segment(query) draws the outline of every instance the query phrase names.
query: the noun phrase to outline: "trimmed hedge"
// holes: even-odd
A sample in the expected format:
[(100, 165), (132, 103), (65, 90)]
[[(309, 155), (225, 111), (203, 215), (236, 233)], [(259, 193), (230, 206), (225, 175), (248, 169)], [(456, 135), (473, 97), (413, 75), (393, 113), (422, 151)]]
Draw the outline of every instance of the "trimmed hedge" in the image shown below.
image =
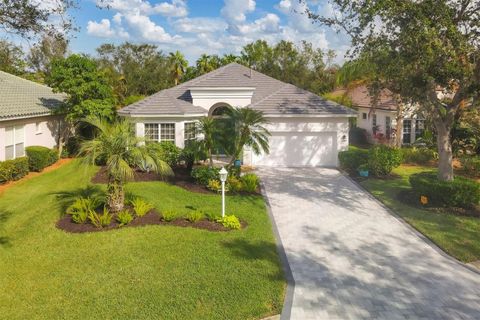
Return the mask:
[(427, 148), (420, 148), (414, 147), (410, 148), (406, 147), (400, 149), (402, 154), (403, 162), (404, 163), (418, 164), (422, 165), (427, 164), (432, 161), (438, 159), (438, 153), (434, 150)]
[(25, 149), (28, 160), (30, 171), (34, 171), (39, 172), (43, 170), (46, 167), (54, 163), (58, 160), (58, 153), (54, 150), (41, 146), (31, 146), (26, 148)]
[(480, 201), (480, 184), (472, 180), (461, 177), (455, 177), (453, 181), (439, 181), (436, 174), (432, 172), (421, 172), (423, 173), (414, 174), (409, 177), (409, 181), (413, 191), (417, 197), (426, 196), (429, 204), (447, 207), (454, 207), (471, 208), (479, 205)]
[(18, 180), (27, 175), (29, 171), (29, 165), (27, 157), (23, 157), (10, 160), (0, 162), (0, 183), (5, 183), (5, 182)]
[(368, 161), (368, 150), (355, 148), (351, 148), (347, 151), (343, 151), (338, 154), (340, 164), (341, 168), (352, 173), (357, 171), (358, 167), (367, 163)]
[(385, 145), (376, 145), (370, 149), (368, 155), (368, 165), (369, 173), (375, 176), (385, 176), (391, 173), (392, 170), (400, 165), (402, 161), (402, 156), (400, 150), (397, 148), (390, 147)]

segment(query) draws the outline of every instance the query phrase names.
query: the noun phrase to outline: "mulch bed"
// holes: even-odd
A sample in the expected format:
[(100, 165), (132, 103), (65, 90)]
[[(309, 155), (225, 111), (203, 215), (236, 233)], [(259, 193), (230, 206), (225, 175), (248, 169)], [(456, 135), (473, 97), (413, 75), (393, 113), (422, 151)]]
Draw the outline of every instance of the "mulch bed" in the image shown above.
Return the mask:
[[(181, 218), (168, 222), (161, 220), (159, 212), (155, 210), (152, 210), (144, 216), (135, 218), (132, 222), (124, 226), (120, 226), (114, 217), (109, 227), (97, 228), (90, 223), (80, 224), (73, 222), (70, 215), (65, 215), (56, 223), (56, 227), (67, 232), (72, 233), (102, 232), (122, 228), (139, 227), (149, 225), (168, 225), (180, 227), (190, 227), (215, 232), (223, 232), (232, 231), (232, 229), (227, 228), (218, 223), (206, 220), (202, 220), (192, 223), (183, 218)], [(241, 228), (243, 229), (247, 227), (247, 223), (241, 220)]]
[[(196, 184), (194, 180), (191, 176), (189, 171), (184, 167), (179, 166), (173, 168), (174, 176), (166, 178), (162, 178), (159, 174), (153, 172), (149, 172), (135, 171), (134, 175), (133, 182), (163, 181), (167, 182), (171, 184), (192, 192), (206, 194), (218, 194), (218, 193), (208, 189), (202, 185)], [(96, 183), (104, 184), (108, 182), (106, 171), (106, 167), (101, 167), (97, 173), (92, 177), (91, 182)], [(237, 194), (245, 195), (260, 194), (260, 187), (253, 193), (241, 192)]]
[(422, 205), (419, 200), (417, 196), (410, 190), (404, 190), (399, 192), (397, 196), (398, 200), (410, 206), (415, 208), (422, 209), (435, 213), (441, 214), (448, 213), (463, 216), (475, 217), (480, 218), (480, 208), (470, 208), (470, 209), (455, 207), (437, 207), (430, 205)]

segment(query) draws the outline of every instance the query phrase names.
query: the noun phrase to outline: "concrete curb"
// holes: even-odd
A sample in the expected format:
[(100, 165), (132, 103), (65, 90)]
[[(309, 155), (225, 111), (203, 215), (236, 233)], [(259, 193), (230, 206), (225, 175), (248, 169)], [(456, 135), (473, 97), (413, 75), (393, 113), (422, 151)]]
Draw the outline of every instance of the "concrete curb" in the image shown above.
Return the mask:
[(264, 197), (267, 210), (270, 219), (272, 223), (272, 227), (276, 240), (276, 245), (278, 254), (281, 261), (287, 282), (287, 287), (282, 312), (280, 316), (280, 320), (286, 320), (290, 319), (293, 302), (294, 291), (295, 287), (295, 281), (288, 260), (276, 223), (274, 218), (267, 193), (264, 186), (262, 182), (260, 182), (260, 187), (262, 196)]
[(340, 173), (354, 184), (360, 189), (366, 192), (369, 197), (380, 205), (396, 219), (411, 231), (411, 232), (422, 240), (439, 254), (462, 267), (463, 267), (479, 275), (480, 275), (480, 270), (470, 265), (464, 263), (458, 260), (446, 252), (426, 236), (416, 229), (406, 221), (392, 209), (387, 206), (381, 201), (376, 197), (368, 190), (359, 183), (350, 177), (345, 171), (339, 170)]

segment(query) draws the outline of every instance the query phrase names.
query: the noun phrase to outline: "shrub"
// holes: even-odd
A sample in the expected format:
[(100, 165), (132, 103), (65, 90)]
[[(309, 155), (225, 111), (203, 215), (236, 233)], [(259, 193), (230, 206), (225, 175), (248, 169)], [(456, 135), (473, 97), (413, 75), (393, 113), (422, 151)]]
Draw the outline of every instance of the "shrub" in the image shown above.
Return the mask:
[(176, 212), (172, 210), (166, 210), (162, 212), (162, 219), (167, 222), (170, 222), (176, 219), (178, 215), (177, 212)]
[(26, 148), (25, 148), (28, 159), (29, 165), (29, 169), (32, 171), (40, 172), (46, 167), (54, 163), (58, 160), (58, 155), (55, 151), (42, 146), (31, 146)]
[(227, 185), (229, 186), (229, 190), (230, 190), (233, 192), (239, 192), (243, 190), (243, 185), (242, 181), (237, 178), (233, 176), (229, 176), (227, 179)]
[(421, 148), (414, 147), (410, 148), (401, 148), (402, 159), (403, 163), (423, 164), (427, 164), (432, 161), (438, 159), (438, 153), (431, 149), (427, 148)]
[(153, 153), (157, 153), (158, 157), (162, 160), (166, 162), (170, 166), (175, 166), (180, 162), (181, 149), (171, 142), (167, 141), (159, 142), (151, 142), (147, 144), (149, 151)]
[(78, 198), (67, 208), (66, 213), (72, 216), (72, 220), (76, 223), (81, 224), (85, 223), (87, 219), (90, 212), (95, 210), (98, 206), (100, 204), (99, 201), (93, 198)]
[(365, 129), (357, 127), (352, 127), (349, 132), (349, 140), (351, 144), (358, 145), (368, 145), (367, 132)]
[(218, 221), (220, 218), (221, 217), (217, 214), (209, 212), (208, 212), (204, 214), (207, 220), (213, 222)]
[(105, 207), (104, 206), (103, 213), (104, 214), (99, 214), (95, 211), (94, 210), (90, 210), (88, 217), (88, 218), (93, 225), (98, 228), (102, 228), (110, 225), (111, 221), (113, 215), (109, 213), (107, 208)]
[(210, 179), (207, 185), (207, 189), (217, 192), (221, 191), (221, 182), (215, 179)]
[(187, 214), (186, 217), (186, 218), (189, 222), (194, 223), (201, 220), (203, 217), (204, 216), (202, 212), (197, 210), (196, 211), (192, 211)]
[(135, 212), (136, 216), (141, 217), (145, 215), (147, 213), (152, 209), (155, 207), (144, 200), (138, 197), (130, 201), (131, 205), (132, 204), (134, 212)]
[(237, 230), (241, 228), (241, 225), (239, 219), (234, 215), (227, 215), (217, 221), (225, 227), (231, 229), (237, 229)]
[(205, 166), (201, 166), (203, 167), (198, 167), (193, 169), (191, 173), (191, 175), (197, 183), (203, 185), (207, 186), (210, 180), (215, 180), (219, 179), (219, 173), (220, 169), (218, 168), (212, 168)]
[(129, 224), (133, 219), (133, 217), (131, 213), (127, 210), (123, 210), (117, 213), (117, 221), (119, 222), (120, 226), (123, 226)]
[(28, 159), (26, 157), (22, 157), (11, 160), (0, 162), (0, 183), (5, 183), (5, 182), (18, 180), (27, 175), (29, 171)]
[(368, 155), (368, 162), (369, 174), (376, 176), (385, 176), (389, 174), (394, 168), (400, 166), (402, 158), (400, 150), (397, 148), (390, 147), (385, 145), (376, 145), (370, 149)]
[(368, 150), (355, 148), (352, 148), (347, 151), (343, 151), (338, 154), (340, 165), (341, 168), (347, 171), (352, 173), (357, 171), (358, 167), (368, 162)]
[(242, 184), (243, 186), (243, 190), (247, 192), (256, 192), (257, 189), (259, 184), (259, 180), (258, 176), (252, 173), (248, 174), (247, 174), (241, 177)]
[(455, 207), (470, 208), (476, 206), (480, 203), (480, 184), (472, 180), (461, 177), (455, 177), (453, 181), (439, 181), (435, 173), (431, 172), (424, 172), (411, 175), (409, 179), (413, 192), (417, 197), (426, 196), (430, 204), (449, 207)]
[(479, 177), (480, 175), (480, 156), (471, 156), (469, 157), (465, 156), (460, 159), (463, 169), (470, 175), (475, 177)]

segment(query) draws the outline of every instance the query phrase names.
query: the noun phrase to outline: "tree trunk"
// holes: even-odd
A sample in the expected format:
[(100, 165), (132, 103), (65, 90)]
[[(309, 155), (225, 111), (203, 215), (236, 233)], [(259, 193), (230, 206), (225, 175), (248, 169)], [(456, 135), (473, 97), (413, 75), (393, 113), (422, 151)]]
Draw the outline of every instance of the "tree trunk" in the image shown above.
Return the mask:
[(210, 148), (208, 151), (209, 167), (212, 168), (213, 166), (213, 160), (212, 151)]
[(117, 180), (111, 179), (110, 179), (108, 184), (107, 187), (107, 204), (109, 208), (112, 212), (118, 212), (124, 209), (124, 204), (125, 198), (124, 187), (122, 182)]
[(400, 101), (398, 104), (396, 117), (395, 142), (395, 146), (399, 148), (403, 147), (402, 146), (403, 140), (403, 105)]
[(437, 131), (437, 143), (439, 156), (438, 175), (438, 179), (442, 181), (452, 181), (454, 176), (453, 173), (453, 166), (452, 162), (453, 158), (452, 147), (450, 139), (450, 129), (447, 129), (445, 125), (440, 120), (436, 120), (435, 124)]

